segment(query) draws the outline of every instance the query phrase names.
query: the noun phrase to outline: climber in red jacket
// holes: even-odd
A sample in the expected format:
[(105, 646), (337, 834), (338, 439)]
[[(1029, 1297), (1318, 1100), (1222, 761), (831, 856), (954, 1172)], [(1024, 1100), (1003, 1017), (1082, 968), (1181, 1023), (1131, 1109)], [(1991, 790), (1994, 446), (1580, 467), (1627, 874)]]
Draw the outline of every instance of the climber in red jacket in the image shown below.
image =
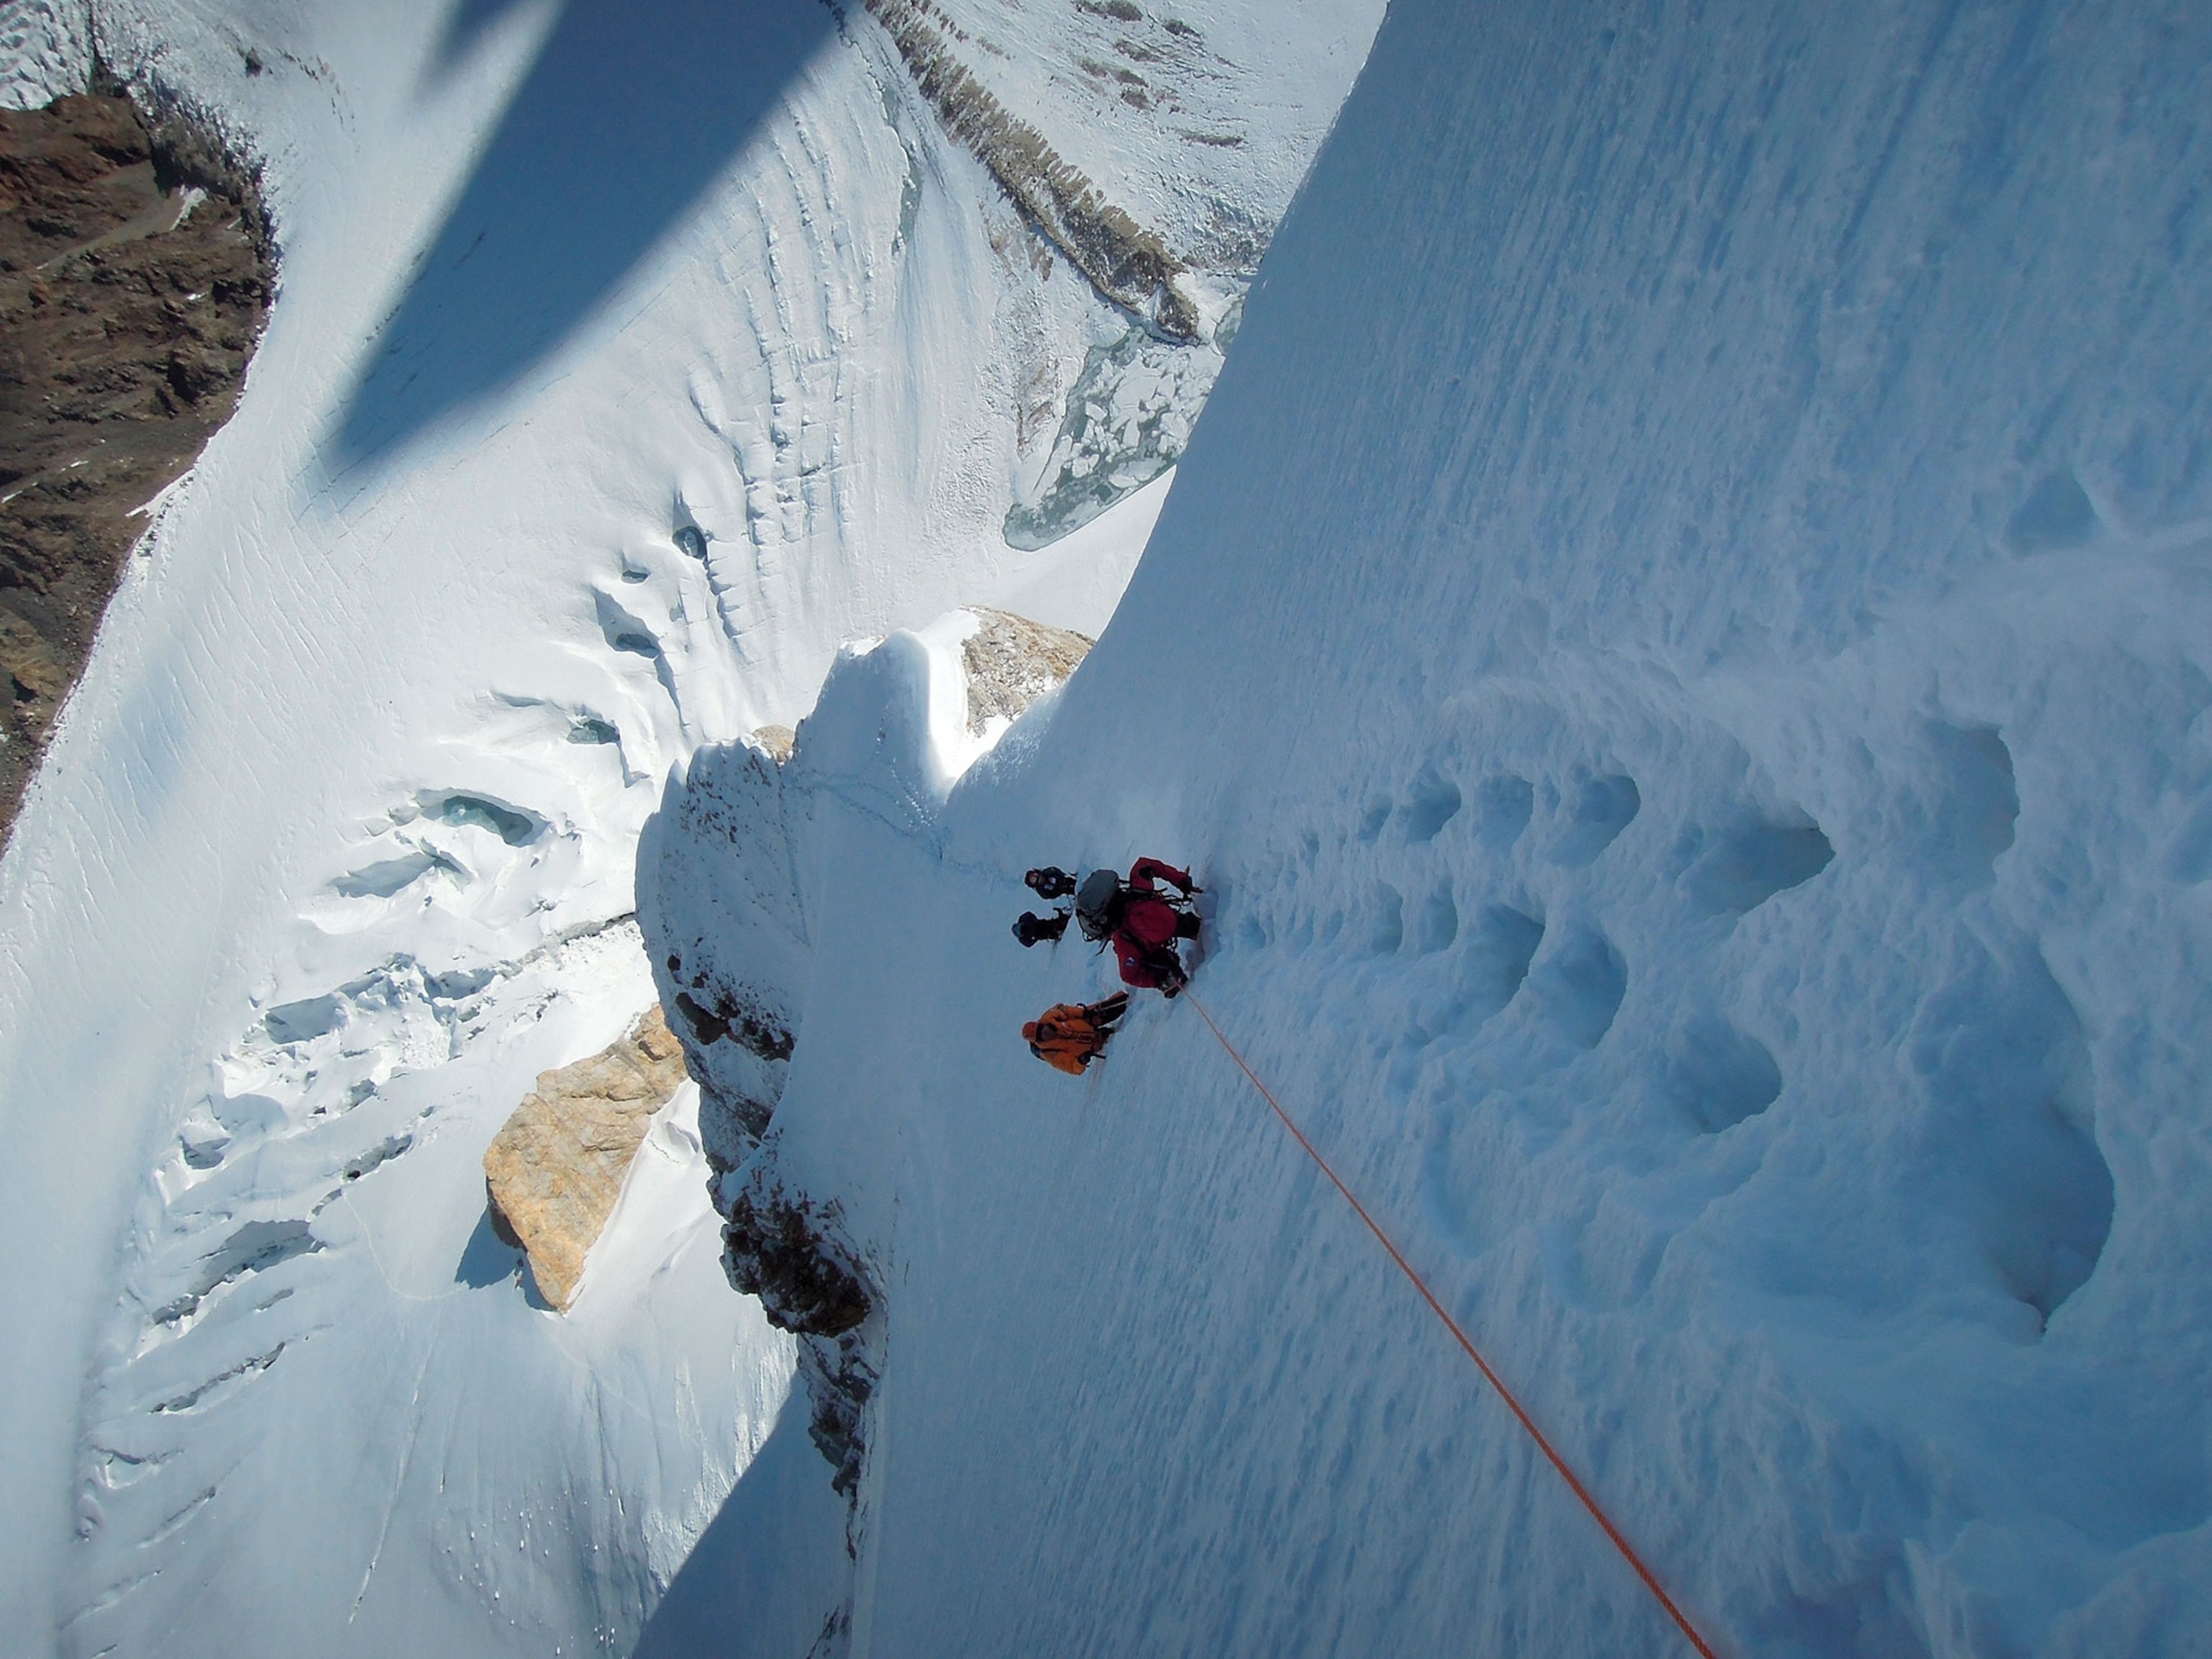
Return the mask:
[[(1092, 871), (1077, 894), (1075, 915), (1086, 938), (1112, 943), (1124, 984), (1141, 988), (1158, 988), (1170, 998), (1178, 994), (1188, 977), (1176, 948), (1177, 940), (1199, 937), (1200, 919), (1184, 907), (1195, 889), (1188, 872), (1152, 858), (1139, 858), (1132, 868), (1126, 885), (1114, 870)], [(1154, 879), (1164, 878), (1177, 890), (1172, 896), (1159, 891)]]

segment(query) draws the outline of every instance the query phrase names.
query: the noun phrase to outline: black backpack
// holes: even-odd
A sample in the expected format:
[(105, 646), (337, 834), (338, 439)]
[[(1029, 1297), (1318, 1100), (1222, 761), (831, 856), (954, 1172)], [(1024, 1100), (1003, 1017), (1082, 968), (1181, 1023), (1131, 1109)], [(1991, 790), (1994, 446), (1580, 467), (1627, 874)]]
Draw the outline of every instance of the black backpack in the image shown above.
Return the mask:
[(1110, 939), (1121, 922), (1122, 912), (1121, 883), (1116, 871), (1099, 868), (1085, 877), (1075, 896), (1075, 917), (1085, 939), (1099, 942)]

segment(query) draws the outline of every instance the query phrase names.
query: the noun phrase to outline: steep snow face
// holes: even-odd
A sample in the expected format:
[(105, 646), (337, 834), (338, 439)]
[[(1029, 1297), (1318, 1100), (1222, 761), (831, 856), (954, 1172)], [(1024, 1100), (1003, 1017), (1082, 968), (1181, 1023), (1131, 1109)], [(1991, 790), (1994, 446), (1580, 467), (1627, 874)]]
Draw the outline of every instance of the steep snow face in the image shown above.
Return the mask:
[[(1110, 612), (1165, 489), (1132, 473), (1109, 493), (1121, 505), (1035, 555), (1006, 544), (1006, 515), (1051, 458), (1068, 387), (1130, 322), (1035, 241), (977, 162), (948, 138), (873, 23), (807, 3), (493, 0), (440, 8), (102, 0), (97, 38), (112, 69), (196, 113), (265, 166), (283, 285), (237, 416), (155, 515), (0, 869), (1, 1244), (10, 1267), (0, 1457), (0, 1624), (21, 1646), (76, 1652), (623, 1652), (720, 1504), (716, 1558), (784, 1589), (747, 1626), (769, 1651), (803, 1648), (844, 1597), (844, 1516), (787, 1393), (793, 1349), (722, 1281), (691, 1095), (657, 1121), (565, 1319), (538, 1306), (483, 1220), (482, 1151), (538, 1073), (604, 1048), (653, 995), (630, 915), (638, 830), (690, 751), (805, 710), (841, 643), (988, 601), (1096, 632)], [(73, 9), (15, 5), (17, 89), (70, 75)], [(1319, 121), (1274, 129), (1310, 153)]]
[(785, 1179), (842, 1212), (890, 1287), (852, 1631), (856, 1652), (1678, 1652), (1681, 1639), (1185, 1006), (1142, 1006), (1093, 1077), (1063, 1079), (1021, 1051), (1018, 1021), (1103, 980), (1079, 947), (1024, 957), (1004, 934), (1026, 864), (1188, 857), (1219, 905), (1196, 995), (1375, 1210), (1724, 1653), (2183, 1654), (2212, 1628), (2212, 1447), (2201, 1379), (2212, 1358), (2209, 872), (2212, 471), (2203, 449), (2212, 268), (2203, 20), (2168, 7), (1888, 4), (1845, 15), (1744, 5), (1487, 9), (1400, 4), (1273, 248), (1143, 564), (1099, 647), (1063, 692), (939, 797), (862, 739), (923, 720), (911, 686), (851, 726), (849, 786), (815, 796), (826, 895), (773, 1152)]

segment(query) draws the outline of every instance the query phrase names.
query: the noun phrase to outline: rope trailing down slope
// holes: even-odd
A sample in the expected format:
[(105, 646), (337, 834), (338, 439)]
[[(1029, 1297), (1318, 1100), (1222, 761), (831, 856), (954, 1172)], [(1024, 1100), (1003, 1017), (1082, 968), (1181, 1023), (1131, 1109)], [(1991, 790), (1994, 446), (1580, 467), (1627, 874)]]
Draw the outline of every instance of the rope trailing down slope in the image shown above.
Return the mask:
[(1668, 1595), (1612, 1519), (1542, 1432), (1516, 1396), (1481, 1355), (1469, 1337), (1357, 1197), (1322, 1155), (1223, 1032), (1198, 999), (1186, 991), (1182, 999), (1195, 1009), (1223, 1048), (1299, 1145), (1351, 1206), (1518, 1420), (1524, 1430), (1703, 1659), (1717, 1659), (1714, 1650)]

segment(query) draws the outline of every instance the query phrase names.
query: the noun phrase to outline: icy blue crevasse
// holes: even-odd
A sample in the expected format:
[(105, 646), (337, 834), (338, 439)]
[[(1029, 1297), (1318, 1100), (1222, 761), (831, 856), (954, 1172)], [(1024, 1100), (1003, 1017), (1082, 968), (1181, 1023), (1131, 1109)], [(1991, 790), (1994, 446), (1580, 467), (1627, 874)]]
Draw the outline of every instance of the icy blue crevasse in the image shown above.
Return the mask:
[(1192, 347), (1158, 339), (1134, 327), (1111, 345), (1093, 346), (1066, 398), (1065, 415), (1042, 477), (1029, 500), (1017, 501), (1006, 515), (1004, 534), (1009, 545), (1023, 550), (1040, 550), (1085, 525), (1176, 464), (1220, 366), (1227, 342)]

